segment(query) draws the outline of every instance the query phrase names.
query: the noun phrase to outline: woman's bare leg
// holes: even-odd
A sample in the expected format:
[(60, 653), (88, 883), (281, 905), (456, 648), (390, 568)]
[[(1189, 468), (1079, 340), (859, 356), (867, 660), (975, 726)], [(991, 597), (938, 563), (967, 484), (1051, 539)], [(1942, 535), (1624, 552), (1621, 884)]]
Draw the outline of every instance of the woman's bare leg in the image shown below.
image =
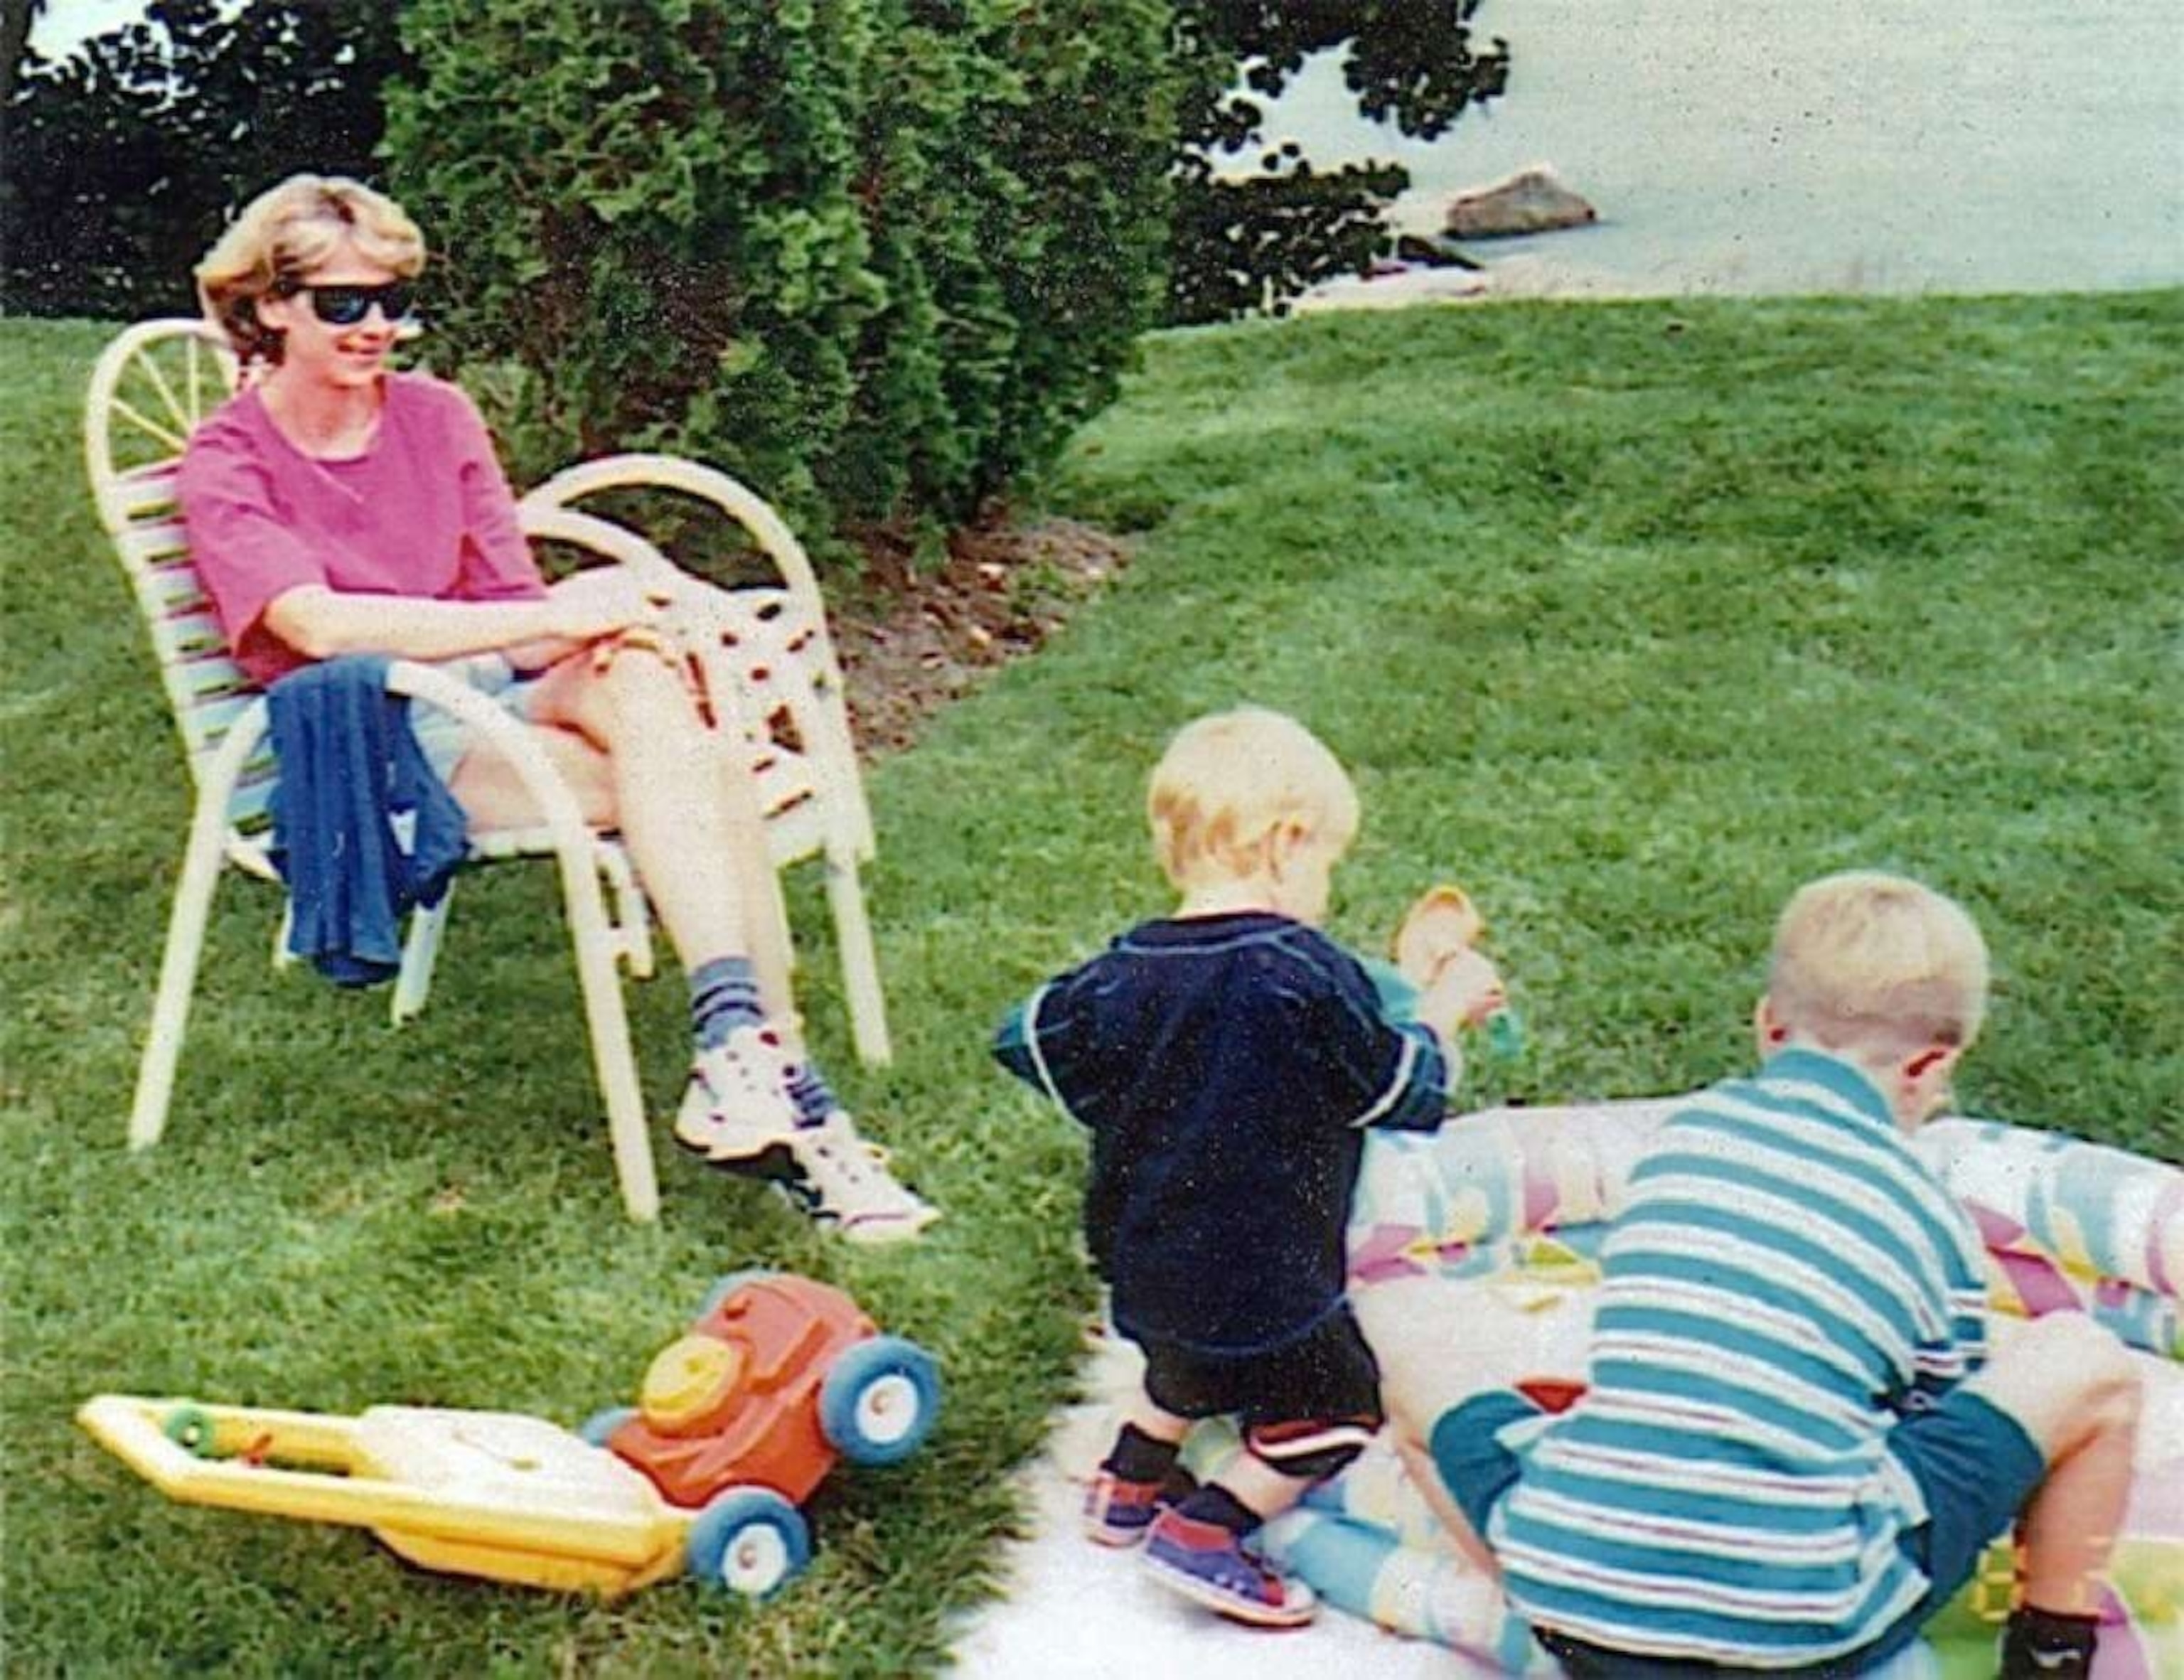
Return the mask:
[[(891, 1178), (877, 1152), (860, 1137), (805, 1054), (794, 1009), (773, 871), (752, 779), (698, 713), (679, 667), (648, 649), (627, 646), (604, 658), (590, 650), (555, 664), (531, 699), (531, 713), (591, 789), (587, 816), (617, 826), (641, 881), (693, 982), (699, 1051), (674, 1128), (677, 1139), (723, 1168), (782, 1177), (816, 1216), (833, 1220), (851, 1241), (878, 1242), (914, 1237), (938, 1213)], [(728, 1030), (702, 1025), (716, 1017), (703, 998), (730, 996), (753, 980), (762, 1017)], [(464, 761), (455, 777), (457, 795), (474, 814), (497, 794), (492, 763)], [(726, 959), (749, 959), (749, 976), (713, 983)], [(576, 738), (589, 758), (567, 746)]]

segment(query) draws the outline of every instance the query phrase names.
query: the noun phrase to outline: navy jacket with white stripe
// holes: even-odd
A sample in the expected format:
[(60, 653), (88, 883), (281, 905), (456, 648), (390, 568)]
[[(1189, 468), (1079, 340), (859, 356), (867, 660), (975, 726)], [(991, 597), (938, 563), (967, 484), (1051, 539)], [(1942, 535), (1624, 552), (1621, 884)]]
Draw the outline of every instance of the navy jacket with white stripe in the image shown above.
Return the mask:
[(1052, 1097), (1093, 1134), (1084, 1231), (1095, 1262), (1112, 1288), (1116, 1324), (1128, 1336), (1217, 1354), (1268, 1352), (1299, 1340), (1341, 1307), (1345, 1281), (1344, 1233), (1367, 1125), (1429, 1130), (1445, 1116), (1449, 1065), (1432, 1031), (1390, 1013), (1361, 962), (1318, 930), (1276, 913), (1248, 912), (1146, 922), (1119, 937), (1100, 956), (1041, 987), (1002, 1024), (993, 1050), (1002, 1064)]

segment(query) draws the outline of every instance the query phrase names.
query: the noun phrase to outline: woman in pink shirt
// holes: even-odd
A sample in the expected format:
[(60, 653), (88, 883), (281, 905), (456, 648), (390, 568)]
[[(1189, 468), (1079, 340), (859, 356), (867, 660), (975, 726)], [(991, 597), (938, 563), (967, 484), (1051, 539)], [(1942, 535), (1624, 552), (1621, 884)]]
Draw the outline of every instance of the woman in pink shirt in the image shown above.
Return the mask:
[[(311, 661), (359, 652), (443, 662), (532, 728), (595, 825), (617, 829), (691, 980), (696, 1054), (674, 1130), (678, 1140), (726, 1169), (775, 1178), (853, 1241), (884, 1242), (913, 1236), (938, 1214), (892, 1179), (803, 1053), (792, 1023), (766, 1018), (748, 955), (733, 851), (752, 818), (724, 778), (690, 773), (705, 757), (703, 724), (678, 669), (634, 639), (630, 657), (596, 656), (649, 611), (621, 567), (594, 568), (549, 588), (521, 534), (514, 500), (477, 410), (456, 386), (386, 366), (407, 321), (411, 284), (426, 261), (422, 236), (397, 204), (354, 181), (298, 175), (248, 204), (195, 271), (204, 309), (258, 374), (190, 439), (177, 487), (195, 563), (239, 663), (262, 684)], [(416, 706), (411, 717), (421, 744), (476, 828), (529, 824), (538, 817), (514, 769), (432, 707)]]

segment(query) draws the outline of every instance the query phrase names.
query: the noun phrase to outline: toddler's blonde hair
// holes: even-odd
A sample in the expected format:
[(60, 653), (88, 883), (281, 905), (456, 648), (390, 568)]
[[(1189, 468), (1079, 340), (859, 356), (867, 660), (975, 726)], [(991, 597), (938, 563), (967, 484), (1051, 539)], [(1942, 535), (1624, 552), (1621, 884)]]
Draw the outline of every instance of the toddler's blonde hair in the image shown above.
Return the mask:
[(1171, 882), (1180, 888), (1207, 879), (1248, 876), (1257, 865), (1256, 849), (1269, 833), (1293, 823), (1312, 840), (1340, 855), (1356, 836), (1359, 818), (1357, 795), (1346, 771), (1325, 745), (1293, 718), (1267, 708), (1246, 706), (1194, 720), (1173, 738), (1151, 775), (1146, 811), (1160, 866)]
[(406, 278), (422, 271), (426, 246), (417, 226), (391, 198), (352, 179), (298, 174), (264, 192), (242, 210), (194, 271), (199, 298), (207, 318), (225, 333), (243, 360), (280, 360), (280, 336), (259, 321), (256, 300), (330, 260), (344, 243), (366, 262)]
[(1970, 1047), (1982, 1024), (1989, 979), (1989, 953), (1971, 917), (1954, 901), (1910, 879), (1878, 872), (1847, 872), (1809, 883), (1793, 896), (1777, 924), (1768, 992), (1776, 1018), (1830, 1048), (1893, 1058), (1932, 1046)]

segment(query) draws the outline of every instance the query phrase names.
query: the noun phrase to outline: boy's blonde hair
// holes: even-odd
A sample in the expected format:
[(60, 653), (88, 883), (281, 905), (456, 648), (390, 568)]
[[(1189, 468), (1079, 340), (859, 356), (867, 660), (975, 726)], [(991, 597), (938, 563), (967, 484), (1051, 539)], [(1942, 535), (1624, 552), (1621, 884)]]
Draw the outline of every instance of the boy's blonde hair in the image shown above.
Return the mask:
[(223, 331), (244, 360), (280, 360), (280, 335), (259, 322), (256, 300), (295, 282), (347, 244), (365, 261), (408, 279), (423, 269), (426, 248), (418, 227), (394, 201), (352, 179), (298, 174), (264, 192), (243, 209), (193, 271), (206, 318)]
[(1896, 1058), (1931, 1046), (1970, 1047), (1982, 1023), (1989, 978), (1987, 947), (1970, 916), (1954, 901), (1909, 879), (1875, 872), (1849, 872), (1811, 882), (1793, 896), (1778, 923), (1769, 981), (1769, 997), (1777, 1019), (1831, 1048)]
[(1266, 708), (1247, 706), (1198, 718), (1175, 734), (1150, 776), (1146, 809), (1159, 862), (1170, 882), (1180, 887), (1207, 878), (1248, 876), (1257, 866), (1256, 849), (1270, 832), (1294, 823), (1312, 840), (1339, 856), (1355, 838), (1359, 821), (1357, 796), (1346, 773), (1326, 746), (1295, 719)]

